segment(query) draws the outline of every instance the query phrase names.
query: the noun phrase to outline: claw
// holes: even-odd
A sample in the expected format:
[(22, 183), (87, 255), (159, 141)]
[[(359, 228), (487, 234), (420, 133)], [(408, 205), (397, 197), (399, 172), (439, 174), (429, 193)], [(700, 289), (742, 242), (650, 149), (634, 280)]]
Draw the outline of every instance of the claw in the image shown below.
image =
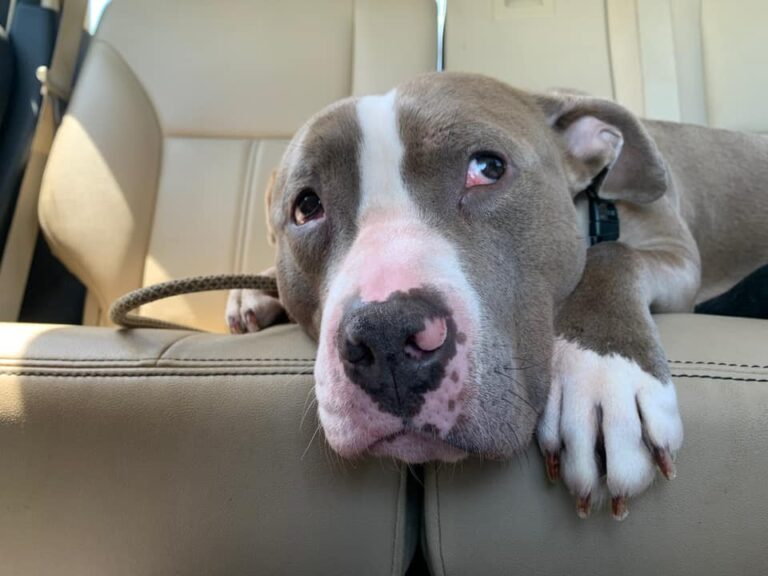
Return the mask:
[(242, 334), (244, 331), (242, 324), (239, 320), (234, 318), (230, 318), (229, 323), (229, 329), (231, 334)]
[(257, 332), (260, 328), (256, 318), (256, 314), (252, 311), (248, 310), (245, 315), (248, 332)]
[(591, 510), (591, 494), (589, 494), (585, 497), (577, 497), (576, 504), (576, 512), (580, 519), (586, 519), (589, 517)]
[(629, 510), (626, 497), (621, 496), (617, 496), (612, 498), (612, 504), (611, 502), (612, 512), (613, 518), (618, 521), (622, 521), (628, 516)]
[(654, 459), (661, 472), (669, 480), (676, 478), (676, 469), (670, 452), (666, 449), (654, 447), (653, 452)]
[(545, 456), (546, 468), (546, 473), (548, 478), (550, 482), (555, 483), (559, 482), (560, 476), (560, 462), (558, 453), (547, 452)]

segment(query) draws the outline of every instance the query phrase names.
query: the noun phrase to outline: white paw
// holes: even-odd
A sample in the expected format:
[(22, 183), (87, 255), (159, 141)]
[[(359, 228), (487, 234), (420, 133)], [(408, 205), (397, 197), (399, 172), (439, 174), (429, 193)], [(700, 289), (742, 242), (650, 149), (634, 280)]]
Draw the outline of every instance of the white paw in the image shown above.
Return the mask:
[(264, 292), (258, 290), (245, 289), (230, 291), (226, 308), (226, 320), (231, 333), (238, 334), (258, 331), (280, 322), (285, 315), (285, 310), (278, 299)]
[(577, 499), (577, 510), (580, 516), (588, 515), (592, 497), (599, 494), (603, 475), (612, 500), (614, 516), (620, 519), (627, 515), (626, 499), (643, 491), (654, 479), (656, 463), (668, 479), (674, 477), (673, 456), (682, 445), (683, 431), (674, 385), (670, 382), (663, 382), (642, 370), (636, 362), (618, 355), (603, 356), (564, 339), (557, 339), (553, 358), (553, 380), (548, 402), (538, 427), (538, 441), (547, 461), (547, 473), (553, 480), (560, 476)]

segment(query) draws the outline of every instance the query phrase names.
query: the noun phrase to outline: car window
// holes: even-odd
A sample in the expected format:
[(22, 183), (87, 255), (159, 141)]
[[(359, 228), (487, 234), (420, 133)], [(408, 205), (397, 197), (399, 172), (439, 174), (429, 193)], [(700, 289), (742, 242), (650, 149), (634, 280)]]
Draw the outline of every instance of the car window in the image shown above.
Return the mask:
[(107, 5), (109, 4), (110, 0), (89, 0), (88, 21), (88, 30), (91, 34), (95, 33), (103, 12)]

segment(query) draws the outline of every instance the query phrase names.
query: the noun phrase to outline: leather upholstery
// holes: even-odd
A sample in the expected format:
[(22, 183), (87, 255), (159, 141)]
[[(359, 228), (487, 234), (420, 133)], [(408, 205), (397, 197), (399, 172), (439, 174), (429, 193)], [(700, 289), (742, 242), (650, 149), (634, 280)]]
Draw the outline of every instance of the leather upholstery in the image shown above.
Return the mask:
[(722, 128), (766, 132), (768, 125), (764, 103), (768, 94), (768, 67), (764, 66), (765, 28), (768, 6), (761, 0), (571, 0), (567, 2), (510, 0), (490, 0), (480, 3), (469, 0), (451, 0), (448, 4), (446, 43), (446, 69), (485, 72), (521, 87), (538, 90), (560, 87), (576, 88), (596, 95), (615, 99), (637, 114), (650, 118), (701, 124)]
[[(115, 0), (107, 9), (87, 57), (68, 112), (56, 139), (44, 180), (39, 211), (42, 227), (57, 256), (83, 281), (103, 311), (123, 292), (153, 283), (190, 275), (236, 272), (258, 272), (272, 265), (274, 252), (266, 240), (263, 194), (267, 181), (293, 132), (315, 111), (342, 97), (384, 90), (416, 74), (432, 70), (435, 62), (435, 8), (432, 0), (317, 0), (185, 1)], [(182, 297), (145, 308), (148, 314), (214, 331), (226, 331), (223, 316), (226, 293)]]
[[(234, 337), (157, 330), (115, 331), (110, 329), (0, 324), (0, 487), (0, 554), (7, 574), (296, 573), (401, 574), (414, 546), (420, 510), (405, 471), (386, 461), (340, 462), (325, 449), (321, 434), (313, 439), (316, 423), (311, 399), (313, 344), (295, 327), (279, 327), (257, 335)], [(656, 319), (670, 357), (686, 427), (686, 442), (678, 461), (678, 478), (671, 483), (661, 482), (631, 504), (630, 518), (618, 525), (604, 512), (580, 522), (564, 489), (547, 485), (537, 450), (508, 463), (469, 461), (456, 466), (427, 466), (424, 479), (423, 542), (434, 574), (689, 574), (763, 574), (768, 557), (763, 538), (768, 528), (768, 508), (763, 479), (768, 471), (768, 365), (766, 359), (768, 325), (763, 321), (669, 314)]]
[(444, 465), (427, 467), (425, 478), (425, 538), (433, 574), (526, 574), (579, 576), (661, 574), (691, 575), (716, 574), (764, 575), (768, 559), (765, 537), (768, 527), (768, 501), (765, 487), (768, 459), (768, 321), (686, 315), (657, 316), (660, 333), (669, 356), (684, 421), (686, 438), (677, 463), (678, 477), (670, 483), (660, 479), (647, 493), (630, 502), (630, 516), (621, 524), (616, 523), (604, 509), (585, 522), (576, 516), (574, 502), (563, 487), (548, 485), (539, 451), (531, 448), (525, 457), (508, 463), (470, 462), (456, 468)]
[(314, 346), (296, 326), (276, 328), (265, 334), (236, 337), (157, 330), (118, 331), (102, 328), (0, 324), (0, 555), (3, 575), (62, 574), (146, 575), (151, 574), (403, 574), (418, 534), (415, 502), (408, 502), (407, 470), (386, 461), (341, 462), (329, 452), (318, 429), (311, 395)]
[(499, 78), (515, 86), (536, 90), (546, 90), (553, 87), (566, 87), (583, 90), (595, 95), (609, 98), (613, 96), (604, 2), (591, 0), (526, 2), (498, 0), (479, 2), (475, 0), (449, 0), (446, 24), (446, 69), (479, 72)]
[(740, 130), (750, 130), (768, 133), (768, 114), (765, 104), (768, 93), (768, 67), (765, 62), (765, 31), (768, 20), (768, 4), (759, 0), (740, 0), (735, 10), (733, 3), (713, 0), (704, 0), (702, 6), (703, 58), (708, 118), (712, 126)]

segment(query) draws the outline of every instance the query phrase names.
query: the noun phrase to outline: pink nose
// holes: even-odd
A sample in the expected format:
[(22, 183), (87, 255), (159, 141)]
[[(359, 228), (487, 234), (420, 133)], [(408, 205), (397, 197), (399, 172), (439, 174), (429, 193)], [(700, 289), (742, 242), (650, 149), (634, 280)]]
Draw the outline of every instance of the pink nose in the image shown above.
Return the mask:
[(445, 342), (447, 335), (447, 326), (445, 318), (440, 317), (425, 320), (425, 328), (421, 331), (414, 335), (413, 340), (414, 344), (423, 352), (431, 352), (441, 347)]

